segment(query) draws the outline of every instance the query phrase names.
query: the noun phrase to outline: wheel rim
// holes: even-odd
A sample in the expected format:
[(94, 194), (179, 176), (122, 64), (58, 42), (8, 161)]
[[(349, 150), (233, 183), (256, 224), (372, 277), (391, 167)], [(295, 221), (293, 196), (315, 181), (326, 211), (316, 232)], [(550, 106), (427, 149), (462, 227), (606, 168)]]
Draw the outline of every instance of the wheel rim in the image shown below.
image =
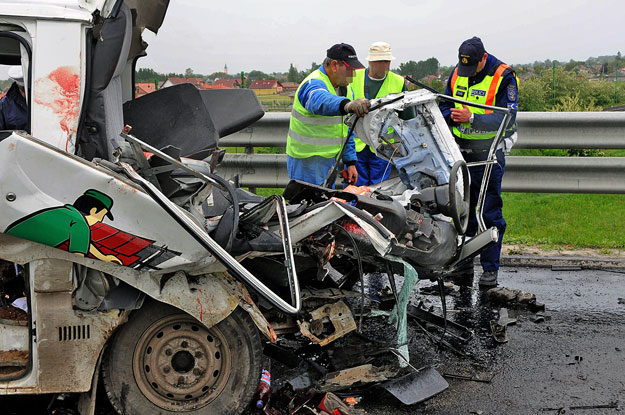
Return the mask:
[(213, 327), (209, 330), (188, 316), (178, 314), (166, 317), (152, 324), (142, 335), (136, 345), (133, 357), (133, 372), (139, 389), (154, 404), (166, 410), (183, 411), (195, 410), (209, 404), (223, 391), (231, 371), (231, 355), (228, 341), (218, 328)]

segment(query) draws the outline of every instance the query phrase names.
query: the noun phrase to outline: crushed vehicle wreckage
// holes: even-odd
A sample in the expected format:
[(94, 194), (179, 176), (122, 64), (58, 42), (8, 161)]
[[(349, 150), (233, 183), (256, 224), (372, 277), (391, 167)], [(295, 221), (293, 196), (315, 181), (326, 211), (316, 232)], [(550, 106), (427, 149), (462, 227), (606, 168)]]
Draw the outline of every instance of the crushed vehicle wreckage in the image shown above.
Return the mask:
[[(144, 28), (157, 32), (167, 10), (168, 1), (66, 1), (64, 6), (36, 0), (0, 6), (0, 56), (5, 64), (22, 65), (30, 111), (29, 131), (0, 131), (0, 187), (2, 191), (0, 226), (1, 289), (12, 300), (23, 292), (26, 317), (0, 319), (0, 394), (80, 393), (79, 411), (93, 414), (99, 377), (114, 408), (121, 414), (153, 413), (238, 414), (248, 408), (260, 377), (264, 352), (300, 364), (303, 352), (315, 375), (294, 380), (293, 389), (314, 387), (330, 392), (381, 381), (392, 394), (396, 380), (417, 382), (419, 371), (410, 364), (406, 334), (407, 315), (420, 313), (408, 307), (409, 296), (418, 278), (443, 279), (498, 239), (496, 228), (484, 229), (472, 239), (464, 238), (468, 215), (468, 170), (436, 104), (438, 95), (421, 90), (377, 100), (367, 116), (346, 120), (363, 140), (396, 166), (399, 176), (367, 189), (333, 189), (292, 181), (281, 196), (260, 197), (219, 176), (219, 138), (248, 127), (264, 115), (259, 102), (250, 90), (199, 90), (188, 84), (164, 89), (133, 100), (135, 63), (147, 46), (140, 36)], [(392, 340), (377, 344), (363, 335), (363, 320), (376, 315), (389, 319)], [(384, 274), (389, 286), (386, 310), (365, 281), (368, 274)], [(403, 403), (415, 403), (447, 387), (443, 379), (430, 394), (400, 397)], [(416, 108), (417, 118), (404, 122), (396, 113), (409, 106)], [(53, 51), (53, 43), (72, 38), (63, 54)], [(430, 369), (421, 371), (431, 379), (440, 376)], [(288, 351), (296, 337), (298, 354)], [(351, 349), (360, 356), (344, 357)]]

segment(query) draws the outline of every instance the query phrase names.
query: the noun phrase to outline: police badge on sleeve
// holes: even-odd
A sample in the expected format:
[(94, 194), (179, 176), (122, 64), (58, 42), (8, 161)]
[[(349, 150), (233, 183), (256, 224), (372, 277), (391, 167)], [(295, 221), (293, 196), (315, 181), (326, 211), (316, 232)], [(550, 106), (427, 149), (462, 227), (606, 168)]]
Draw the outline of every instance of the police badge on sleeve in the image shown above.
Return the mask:
[(510, 84), (509, 86), (508, 84), (508, 99), (511, 101), (516, 101), (517, 94), (516, 89), (514, 85)]

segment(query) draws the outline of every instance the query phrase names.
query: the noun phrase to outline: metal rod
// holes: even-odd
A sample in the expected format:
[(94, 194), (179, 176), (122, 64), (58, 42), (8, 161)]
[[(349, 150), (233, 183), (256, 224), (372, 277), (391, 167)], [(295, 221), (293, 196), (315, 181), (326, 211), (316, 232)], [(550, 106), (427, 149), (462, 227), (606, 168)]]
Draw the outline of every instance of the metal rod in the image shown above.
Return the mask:
[(487, 110), (492, 110), (493, 112), (504, 113), (510, 113), (511, 111), (510, 109), (506, 108), (485, 105), (472, 102), (442, 94), (436, 94), (438, 98), (448, 101), (463, 104), (470, 106)]
[[(292, 300), (294, 296), (294, 303), (290, 304), (281, 298), (262, 282), (252, 274), (224, 249), (211, 238), (204, 229), (181, 213), (181, 208), (172, 202), (151, 183), (140, 176), (126, 163), (121, 164), (129, 178), (140, 185), (162, 207), (197, 241), (239, 278), (252, 286), (269, 301), (273, 303), (276, 307), (289, 314), (298, 314), (301, 307), (301, 300), (299, 283), (294, 265), (294, 258), (290, 241), (290, 232), (284, 199), (280, 196), (276, 196), (277, 210), (283, 213), (278, 215), (285, 256), (285, 265), (288, 271)], [(190, 174), (206, 182), (210, 182), (219, 185), (217, 181), (187, 166), (157, 149), (122, 131), (121, 137), (140, 146), (144, 149), (165, 160), (179, 167)]]
[(485, 194), (490, 178), (490, 174), (492, 170), (493, 163), (496, 159), (496, 154), (497, 148), (503, 137), (504, 130), (508, 123), (511, 117), (509, 110), (505, 115), (500, 125), (496, 136), (491, 145), (487, 159), (487, 161), (492, 161), (485, 165), (477, 206), (477, 217), (479, 232), (485, 232), (486, 228), (483, 218), (483, 210), (485, 198)]

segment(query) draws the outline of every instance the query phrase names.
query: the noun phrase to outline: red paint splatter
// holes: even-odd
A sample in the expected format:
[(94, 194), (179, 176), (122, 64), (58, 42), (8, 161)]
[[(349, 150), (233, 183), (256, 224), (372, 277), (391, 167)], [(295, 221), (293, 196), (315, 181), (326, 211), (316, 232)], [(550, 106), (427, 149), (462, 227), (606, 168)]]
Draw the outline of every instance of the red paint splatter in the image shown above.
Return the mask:
[(197, 303), (198, 303), (200, 307), (200, 312), (199, 319), (202, 323), (203, 319), (203, 306), (201, 301), (198, 297), (197, 299)]
[(344, 229), (348, 231), (349, 233), (353, 233), (362, 236), (367, 236), (366, 232), (357, 224), (353, 222), (349, 221), (345, 221), (343, 225)]
[[(43, 81), (48, 80), (53, 82), (52, 90), (37, 91), (35, 102), (41, 105), (51, 108), (60, 119), (59, 123), (61, 128), (67, 135), (65, 150), (68, 151), (68, 145), (72, 134), (76, 133), (80, 106), (80, 75), (75, 72), (75, 68), (68, 66), (64, 66), (57, 69), (50, 73)], [(46, 89), (50, 89), (50, 84), (44, 82), (40, 79), (37, 86)]]

